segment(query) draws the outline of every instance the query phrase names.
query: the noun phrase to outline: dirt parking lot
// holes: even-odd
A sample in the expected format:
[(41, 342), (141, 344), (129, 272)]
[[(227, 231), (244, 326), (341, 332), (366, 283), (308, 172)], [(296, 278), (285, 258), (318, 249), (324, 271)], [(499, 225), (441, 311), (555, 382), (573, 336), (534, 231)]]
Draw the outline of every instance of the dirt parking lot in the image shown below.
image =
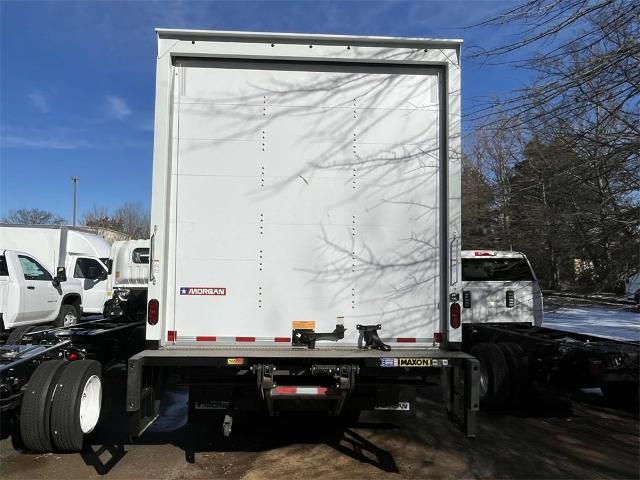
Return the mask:
[[(197, 433), (188, 433), (185, 425), (186, 395), (176, 386), (170, 401), (163, 406), (163, 415), (140, 440), (131, 445), (127, 439), (122, 376), (111, 371), (104, 401), (106, 407), (97, 430), (90, 436), (90, 448), (83, 454), (25, 454), (14, 451), (9, 438), (0, 443), (0, 472), (3, 479), (122, 478), (243, 478), (247, 479), (378, 478), (638, 478), (640, 444), (638, 412), (607, 407), (597, 392), (579, 393), (571, 399), (539, 391), (521, 411), (507, 414), (480, 413), (477, 439), (467, 439), (448, 422), (438, 385), (426, 387), (420, 396), (415, 418), (391, 422), (374, 413), (365, 413), (357, 424), (346, 427), (319, 418), (255, 419), (236, 422), (231, 439), (216, 438), (209, 430), (219, 430), (219, 425), (200, 425)], [(191, 444), (197, 452), (194, 463), (187, 463), (184, 456)]]

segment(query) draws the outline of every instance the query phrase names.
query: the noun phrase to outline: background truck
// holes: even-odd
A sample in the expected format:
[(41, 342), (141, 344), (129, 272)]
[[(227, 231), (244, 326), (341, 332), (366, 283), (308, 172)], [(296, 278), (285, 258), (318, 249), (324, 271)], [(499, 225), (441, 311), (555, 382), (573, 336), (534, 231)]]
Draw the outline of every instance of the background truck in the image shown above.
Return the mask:
[(464, 310), (463, 323), (480, 322), (522, 323), (541, 326), (543, 322), (543, 299), (542, 292), (535, 274), (526, 256), (522, 252), (483, 250), (471, 250), (461, 252), (462, 266), (462, 305)]
[(78, 280), (82, 286), (82, 298), (83, 314), (102, 314), (107, 296), (107, 268), (104, 262), (108, 261), (110, 250), (110, 244), (103, 238), (96, 234), (85, 231), (78, 227), (42, 225), (18, 225), (0, 224), (0, 248), (12, 249), (26, 252), (38, 259), (47, 270), (54, 273), (60, 267), (65, 267), (68, 278)]
[(149, 239), (144, 240), (135, 240), (115, 241), (111, 246), (110, 256), (107, 264), (109, 271), (107, 287), (107, 298), (104, 314), (109, 317), (124, 315), (134, 315), (144, 317), (146, 311), (149, 274)]
[(6, 342), (11, 343), (34, 326), (53, 322), (60, 327), (75, 324), (80, 317), (82, 310), (82, 286), (79, 281), (67, 281), (64, 270), (52, 274), (38, 259), (26, 253), (12, 250), (0, 250), (0, 331), (13, 330)]
[(363, 409), (414, 410), (415, 387), (429, 374), (443, 369), (452, 374), (450, 397), (454, 418), (473, 435), (476, 361), (452, 346), (461, 341), (459, 293), (460, 277), (460, 41), (338, 36), (159, 30), (150, 251), (151, 265), (146, 338), (151, 347), (130, 359), (127, 408), (132, 418), (132, 436), (138, 436), (156, 416), (163, 378), (174, 374), (190, 387), (190, 419), (217, 413), (228, 435), (235, 411), (262, 410), (272, 415), (291, 410), (319, 410), (335, 416), (356, 414)]

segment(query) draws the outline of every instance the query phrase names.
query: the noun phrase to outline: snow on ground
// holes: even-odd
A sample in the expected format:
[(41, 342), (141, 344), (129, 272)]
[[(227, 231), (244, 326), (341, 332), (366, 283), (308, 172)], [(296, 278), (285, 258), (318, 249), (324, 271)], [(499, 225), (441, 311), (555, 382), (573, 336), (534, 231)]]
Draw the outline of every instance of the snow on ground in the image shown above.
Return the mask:
[(609, 338), (625, 340), (640, 341), (640, 313), (627, 306), (570, 305), (545, 312), (543, 326), (566, 331), (595, 335)]

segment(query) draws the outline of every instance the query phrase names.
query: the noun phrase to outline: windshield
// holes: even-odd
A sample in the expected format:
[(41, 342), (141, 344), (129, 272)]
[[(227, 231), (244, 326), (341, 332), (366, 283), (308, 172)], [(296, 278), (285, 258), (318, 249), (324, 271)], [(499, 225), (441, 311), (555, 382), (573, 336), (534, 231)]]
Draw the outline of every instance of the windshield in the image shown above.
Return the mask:
[(523, 258), (484, 258), (478, 259), (475, 258), (471, 259), (462, 259), (462, 281), (533, 281), (534, 277), (527, 261)]

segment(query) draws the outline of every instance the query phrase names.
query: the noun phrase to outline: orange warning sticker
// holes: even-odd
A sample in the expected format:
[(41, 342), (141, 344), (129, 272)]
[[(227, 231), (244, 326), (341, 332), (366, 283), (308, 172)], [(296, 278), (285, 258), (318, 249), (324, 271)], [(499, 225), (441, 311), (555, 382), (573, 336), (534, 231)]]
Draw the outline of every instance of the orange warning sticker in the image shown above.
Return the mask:
[(303, 320), (294, 320), (292, 323), (292, 329), (315, 329), (315, 321), (311, 320), (301, 321)]

